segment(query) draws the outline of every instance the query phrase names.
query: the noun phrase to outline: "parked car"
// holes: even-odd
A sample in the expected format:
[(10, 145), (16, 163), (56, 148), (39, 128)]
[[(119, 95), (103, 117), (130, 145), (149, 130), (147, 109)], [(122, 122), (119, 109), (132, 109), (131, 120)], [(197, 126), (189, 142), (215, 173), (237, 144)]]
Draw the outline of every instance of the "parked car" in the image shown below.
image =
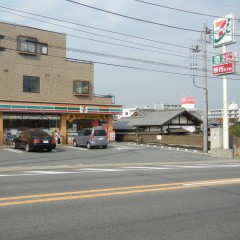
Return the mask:
[(56, 142), (54, 138), (52, 137), (47, 133), (41, 130), (35, 129), (30, 129), (23, 131), (21, 134), (13, 139), (13, 143), (12, 144), (14, 149), (19, 148), (25, 149), (28, 152), (34, 150), (45, 150), (45, 149), (50, 152), (51, 151), (56, 147)]
[(96, 127), (94, 128), (85, 128), (81, 130), (78, 133), (78, 135), (75, 135), (73, 140), (73, 144), (75, 147), (80, 146), (84, 146), (90, 149), (93, 147), (98, 147), (100, 146), (104, 148), (107, 148), (108, 144), (107, 135), (105, 130), (101, 127)]

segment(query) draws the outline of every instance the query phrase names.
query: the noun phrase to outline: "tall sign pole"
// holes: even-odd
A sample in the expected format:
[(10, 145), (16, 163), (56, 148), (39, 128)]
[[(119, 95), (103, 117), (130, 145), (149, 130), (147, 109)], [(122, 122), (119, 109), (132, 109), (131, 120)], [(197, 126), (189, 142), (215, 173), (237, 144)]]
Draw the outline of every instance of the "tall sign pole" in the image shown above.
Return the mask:
[(212, 71), (213, 75), (223, 75), (223, 149), (229, 149), (229, 131), (228, 108), (227, 85), (227, 74), (234, 72), (233, 54), (227, 52), (227, 45), (232, 44), (236, 42), (235, 35), (235, 19), (233, 13), (228, 15), (214, 20), (213, 43), (213, 47), (222, 47), (222, 54), (217, 57), (213, 57), (213, 64), (222, 64), (220, 65), (216, 65), (212, 67)]
[[(223, 75), (223, 149), (229, 149), (229, 127), (228, 110), (228, 96), (227, 79), (227, 74)], [(222, 51), (224, 55), (227, 51), (227, 46), (225, 45), (223, 45), (222, 50)]]

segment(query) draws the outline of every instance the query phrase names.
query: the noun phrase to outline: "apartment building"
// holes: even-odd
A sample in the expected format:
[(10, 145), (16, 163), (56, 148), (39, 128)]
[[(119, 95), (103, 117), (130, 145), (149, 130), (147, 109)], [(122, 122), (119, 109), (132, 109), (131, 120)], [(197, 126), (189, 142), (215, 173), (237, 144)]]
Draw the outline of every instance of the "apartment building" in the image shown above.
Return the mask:
[(81, 61), (73, 59), (66, 59), (66, 34), (43, 30), (30, 27), (0, 22), (0, 109), (0, 145), (26, 128), (41, 128), (51, 134), (56, 129), (60, 131), (63, 137), (63, 143), (67, 143), (70, 136), (75, 133), (83, 127), (102, 126), (106, 129), (109, 135), (113, 128), (113, 115), (117, 115), (121, 114), (122, 106), (114, 104), (112, 96), (99, 95), (94, 94), (94, 66), (92, 62)]
[[(215, 122), (219, 125), (223, 124), (222, 123), (223, 113), (223, 109), (211, 109), (208, 111), (208, 115), (209, 121), (210, 123)], [(237, 103), (233, 101), (228, 106), (228, 117), (231, 119), (237, 119), (235, 120), (240, 121), (240, 108), (239, 108)]]

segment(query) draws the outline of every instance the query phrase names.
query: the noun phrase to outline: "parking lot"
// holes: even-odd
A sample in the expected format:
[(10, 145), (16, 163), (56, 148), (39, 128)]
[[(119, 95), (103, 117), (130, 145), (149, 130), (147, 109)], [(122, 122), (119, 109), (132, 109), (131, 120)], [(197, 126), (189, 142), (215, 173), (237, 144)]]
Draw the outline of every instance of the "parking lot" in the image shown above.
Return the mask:
[[(0, 166), (1, 170), (6, 170), (6, 168), (12, 170), (19, 170), (30, 168), (46, 169), (57, 168), (70, 168), (86, 166), (102, 166), (132, 164), (146, 165), (176, 163), (187, 163), (189, 162), (200, 163), (216, 161), (223, 161), (223, 159), (212, 159), (209, 154), (206, 154), (201, 151), (190, 149), (156, 145), (138, 145), (134, 143), (110, 143), (107, 149), (97, 148), (89, 149), (82, 147), (75, 147), (71, 145), (58, 145), (52, 152), (42, 151), (30, 152), (20, 149), (14, 149), (10, 147), (4, 147), (0, 149)], [(234, 160), (230, 161), (234, 163)]]

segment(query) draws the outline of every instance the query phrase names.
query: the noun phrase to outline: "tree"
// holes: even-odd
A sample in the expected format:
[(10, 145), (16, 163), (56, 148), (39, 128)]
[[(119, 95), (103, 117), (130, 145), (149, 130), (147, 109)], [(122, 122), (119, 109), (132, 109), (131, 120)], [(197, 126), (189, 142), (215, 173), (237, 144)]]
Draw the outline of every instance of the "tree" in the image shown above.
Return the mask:
[(240, 137), (240, 123), (236, 123), (238, 124), (233, 124), (235, 125), (231, 126), (230, 130), (230, 134), (231, 136)]

